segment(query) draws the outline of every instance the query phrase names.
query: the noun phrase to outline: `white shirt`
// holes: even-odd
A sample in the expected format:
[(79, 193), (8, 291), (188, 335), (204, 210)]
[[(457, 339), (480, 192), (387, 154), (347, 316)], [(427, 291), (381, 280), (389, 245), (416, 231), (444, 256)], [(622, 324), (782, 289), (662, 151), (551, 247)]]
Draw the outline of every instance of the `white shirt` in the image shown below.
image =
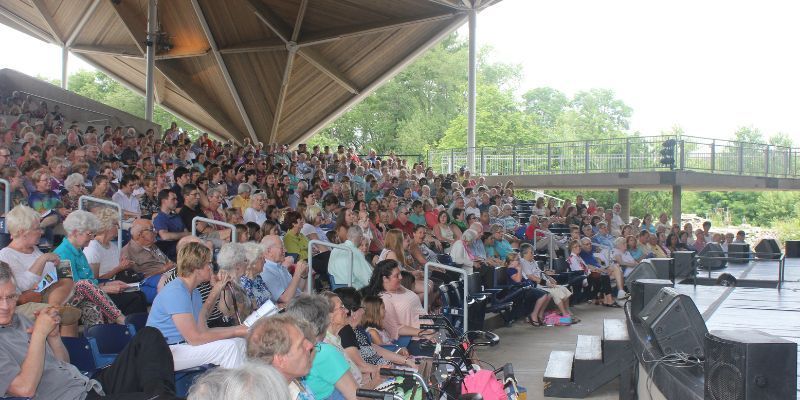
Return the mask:
[(83, 252), (88, 261), (89, 264), (100, 264), (99, 271), (99, 275), (103, 275), (111, 271), (119, 264), (120, 258), (120, 250), (116, 245), (109, 243), (108, 248), (103, 247), (97, 240), (91, 240), (89, 244), (84, 248)]
[(128, 196), (120, 190), (118, 190), (112, 197), (112, 201), (113, 201), (121, 206), (123, 210), (131, 213), (140, 214), (140, 208), (138, 199), (134, 195)]
[(265, 211), (257, 211), (251, 207), (248, 207), (245, 211), (244, 216), (243, 214), (243, 219), (245, 223), (251, 222), (255, 222), (261, 227), (267, 218)]
[(43, 254), (38, 248), (34, 248), (33, 252), (29, 254), (22, 253), (13, 249), (7, 247), (0, 250), (0, 261), (6, 262), (10, 267), (15, 277), (17, 289), (21, 291), (31, 290), (38, 287), (40, 288), (47, 287), (39, 284), (43, 281), (43, 276), (49, 276), (53, 281), (57, 280), (56, 269), (54, 264), (49, 262), (45, 264), (42, 275), (38, 275), (29, 271), (29, 269), (36, 260)]

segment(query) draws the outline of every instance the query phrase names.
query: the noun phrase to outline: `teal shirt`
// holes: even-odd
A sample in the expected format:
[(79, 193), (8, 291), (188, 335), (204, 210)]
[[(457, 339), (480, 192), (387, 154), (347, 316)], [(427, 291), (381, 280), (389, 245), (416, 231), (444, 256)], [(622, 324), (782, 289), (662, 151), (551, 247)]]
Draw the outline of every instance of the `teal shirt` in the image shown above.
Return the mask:
[(74, 281), (84, 280), (88, 280), (97, 286), (98, 282), (83, 252), (76, 249), (65, 236), (60, 245), (53, 251), (63, 260), (69, 260), (71, 264), (71, 268)]
[(410, 213), (408, 217), (409, 220), (416, 225), (426, 226), (425, 214), (420, 214)]
[(350, 367), (343, 354), (337, 350), (334, 346), (323, 342), (317, 344), (319, 349), (315, 356), (309, 373), (304, 380), (305, 386), (308, 387), (318, 400), (330, 398), (335, 388), (335, 384), (345, 373), (349, 373)]

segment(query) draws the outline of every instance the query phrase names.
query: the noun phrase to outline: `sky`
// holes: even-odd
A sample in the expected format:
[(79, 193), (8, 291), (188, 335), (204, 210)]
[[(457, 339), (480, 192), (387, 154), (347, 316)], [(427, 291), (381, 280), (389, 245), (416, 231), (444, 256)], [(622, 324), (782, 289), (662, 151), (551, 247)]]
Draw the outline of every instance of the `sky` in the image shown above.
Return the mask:
[[(652, 136), (677, 125), (688, 135), (729, 139), (739, 126), (754, 126), (767, 137), (777, 132), (789, 134), (796, 144), (800, 143), (800, 119), (794, 114), (800, 92), (800, 24), (796, 23), (800, 2), (771, 0), (750, 1), (680, 0), (665, 2), (622, 0), (503, 0), (478, 15), (478, 44), (492, 46), (495, 61), (520, 64), (524, 70), (520, 92), (547, 85), (569, 95), (594, 88), (610, 89), (633, 110), (631, 129)], [(33, 76), (39, 75), (60, 79), (60, 49), (0, 24), (0, 68), (13, 68)], [(69, 72), (92, 68), (74, 56), (70, 56)], [(466, 37), (466, 27), (459, 31)]]

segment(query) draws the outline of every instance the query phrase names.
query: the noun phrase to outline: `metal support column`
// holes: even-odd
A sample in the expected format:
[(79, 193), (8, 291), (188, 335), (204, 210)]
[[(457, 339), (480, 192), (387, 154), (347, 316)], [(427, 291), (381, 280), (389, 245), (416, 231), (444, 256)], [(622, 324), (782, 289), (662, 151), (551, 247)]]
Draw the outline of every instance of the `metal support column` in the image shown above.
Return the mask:
[(618, 188), (618, 202), (621, 206), (621, 210), (620, 215), (624, 222), (628, 223), (630, 216), (630, 189), (626, 188)]
[(157, 0), (148, 0), (148, 13), (147, 30), (146, 53), (146, 76), (145, 99), (146, 103), (145, 120), (153, 122), (154, 98), (155, 50), (155, 45), (158, 27), (157, 14)]
[(678, 224), (682, 226), (681, 221), (681, 205), (682, 191), (682, 187), (678, 185), (674, 185), (672, 188), (672, 224)]
[(61, 88), (65, 90), (67, 89), (68, 62), (69, 54), (69, 50), (66, 45), (62, 47), (62, 57), (61, 84)]
[(477, 21), (477, 10), (473, 8), (469, 13), (469, 62), (468, 85), (468, 121), (467, 144), (467, 168), (471, 171), (475, 171), (475, 161), (474, 152), (476, 144), (475, 138), (476, 116), (476, 83), (477, 61), (476, 25)]

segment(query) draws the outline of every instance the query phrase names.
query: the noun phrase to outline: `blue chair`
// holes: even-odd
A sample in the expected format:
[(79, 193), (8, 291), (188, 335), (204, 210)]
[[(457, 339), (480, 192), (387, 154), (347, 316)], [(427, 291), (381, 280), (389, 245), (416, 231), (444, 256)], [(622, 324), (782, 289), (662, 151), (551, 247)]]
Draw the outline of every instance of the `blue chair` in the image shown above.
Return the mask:
[(132, 313), (134, 314), (127, 315), (124, 321), (126, 325), (133, 326), (134, 330), (135, 328), (134, 334), (139, 331), (146, 326), (147, 319), (148, 317), (148, 313)]
[(188, 396), (188, 390), (197, 378), (204, 373), (209, 370), (217, 366), (210, 364), (182, 370), (175, 372), (175, 376), (176, 396), (184, 398)]
[(454, 263), (451, 256), (447, 254), (439, 254), (438, 253), (437, 258), (438, 263), (449, 266), (454, 266)]
[(83, 337), (76, 338), (70, 337), (62, 337), (62, 341), (67, 349), (70, 359), (70, 363), (76, 367), (80, 372), (91, 378), (99, 369), (95, 361), (101, 357), (99, 351), (95, 338)]
[(331, 274), (329, 274), (330, 289), (333, 290), (343, 287), (347, 287), (347, 285), (345, 284), (337, 284), (333, 275)]
[(131, 340), (135, 332), (135, 328), (127, 325), (111, 324), (100, 324), (89, 327), (84, 334), (88, 338), (94, 338), (97, 344), (100, 356), (96, 361), (98, 368), (103, 368), (111, 364), (127, 345)]

